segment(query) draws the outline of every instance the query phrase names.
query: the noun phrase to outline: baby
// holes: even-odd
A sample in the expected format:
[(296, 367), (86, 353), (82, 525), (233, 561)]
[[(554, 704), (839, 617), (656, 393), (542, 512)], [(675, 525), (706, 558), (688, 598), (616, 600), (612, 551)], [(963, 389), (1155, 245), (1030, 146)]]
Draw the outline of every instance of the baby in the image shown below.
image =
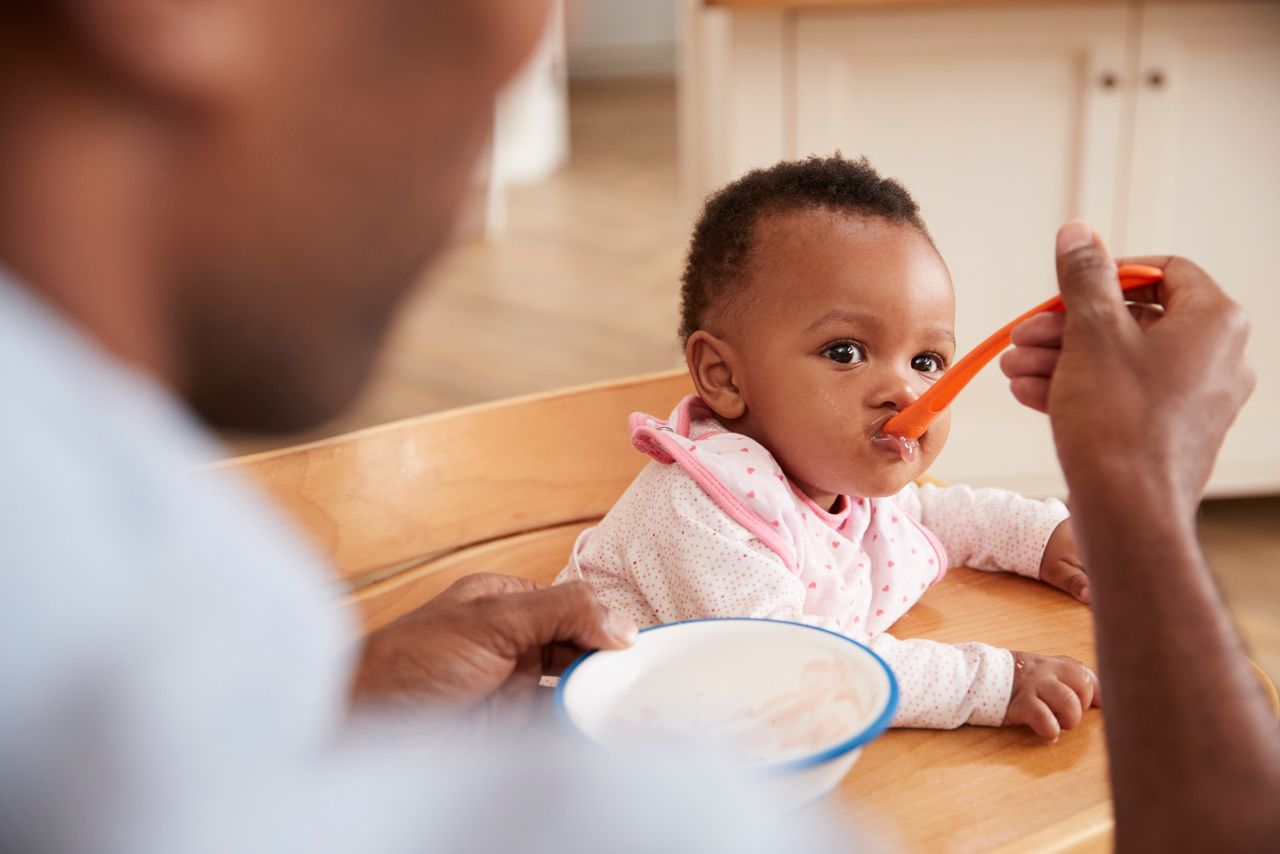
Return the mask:
[(867, 644), (885, 659), (898, 677), (902, 696), (893, 725), (914, 727), (1025, 724), (1050, 741), (1079, 722), (1084, 709), (1098, 702), (1097, 677), (1074, 659), (1003, 650), (983, 644), (898, 640), (886, 632), (951, 565), (1008, 570), (1056, 585), (1088, 603), (1088, 589), (1064, 506), (1056, 500), (1038, 502), (1002, 490), (914, 485), (942, 449), (950, 427), (945, 412), (923, 436), (916, 457), (904, 462), (894, 445), (871, 441), (890, 417), (908, 405), (945, 371), (955, 355), (953, 290), (948, 271), (906, 189), (860, 162), (838, 156), (783, 163), (749, 173), (710, 197), (695, 228), (683, 280), (682, 338), (696, 394), (682, 401), (668, 419), (632, 415), (632, 442), (653, 459), (600, 524), (582, 534), (560, 579), (583, 578), (606, 603), (644, 626), (695, 618), (756, 617), (802, 622), (842, 633)]

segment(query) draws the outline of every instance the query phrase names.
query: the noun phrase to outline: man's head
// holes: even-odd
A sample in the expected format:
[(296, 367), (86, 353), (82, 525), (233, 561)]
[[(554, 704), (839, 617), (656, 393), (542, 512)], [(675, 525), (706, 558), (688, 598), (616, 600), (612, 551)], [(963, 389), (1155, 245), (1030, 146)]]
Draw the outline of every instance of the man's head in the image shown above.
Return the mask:
[[(528, 0), (332, 0), (51, 0), (0, 13), (0, 150), (35, 151), (38, 135), (102, 133), (101, 158), (112, 200), (89, 199), (110, 233), (112, 215), (148, 223), (114, 251), (146, 289), (131, 298), (159, 341), (146, 352), (162, 355), (149, 368), (168, 378), (210, 422), (246, 428), (294, 429), (331, 415), (353, 395), (366, 375), (397, 301), (447, 239), (492, 117), (494, 94), (538, 39), (547, 4)], [(30, 250), (40, 236), (22, 235), (20, 205), (0, 201), (0, 257), (114, 348), (107, 318), (111, 311), (79, 306), (101, 298), (102, 280), (57, 281), (66, 266)], [(28, 199), (59, 193), (55, 161), (32, 154)], [(22, 102), (49, 108), (15, 109)]]

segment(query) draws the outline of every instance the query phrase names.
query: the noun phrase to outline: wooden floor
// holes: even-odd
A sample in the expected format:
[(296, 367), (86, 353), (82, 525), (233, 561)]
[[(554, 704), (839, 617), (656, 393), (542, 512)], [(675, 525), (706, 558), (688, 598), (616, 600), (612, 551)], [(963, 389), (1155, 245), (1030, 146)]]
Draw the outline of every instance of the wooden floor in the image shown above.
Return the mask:
[(1206, 502), (1201, 511), (1199, 527), (1202, 544), (1225, 597), (1255, 658), (1275, 682), (1280, 683), (1280, 496)]
[[(347, 415), (315, 434), (270, 442), (230, 437), (232, 448), (242, 452), (485, 400), (678, 366), (682, 358), (677, 344), (678, 280), (689, 225), (678, 202), (675, 159), (675, 97), (669, 82), (580, 86), (571, 91), (571, 163), (545, 183), (510, 190), (508, 231), (499, 241), (455, 248), (420, 285), (403, 310), (372, 383)], [(1275, 678), (1280, 677), (1280, 497), (1210, 502), (1201, 513), (1203, 543), (1243, 632), (1262, 666)]]

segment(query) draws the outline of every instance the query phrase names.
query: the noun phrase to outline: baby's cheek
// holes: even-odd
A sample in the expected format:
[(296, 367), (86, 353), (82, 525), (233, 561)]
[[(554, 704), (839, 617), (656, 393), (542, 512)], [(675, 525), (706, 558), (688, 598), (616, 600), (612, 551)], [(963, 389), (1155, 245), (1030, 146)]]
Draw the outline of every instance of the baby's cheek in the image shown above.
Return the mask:
[(920, 442), (920, 450), (915, 461), (915, 465), (918, 469), (917, 475), (929, 469), (941, 452), (949, 436), (951, 421), (951, 414), (948, 409), (938, 416)]

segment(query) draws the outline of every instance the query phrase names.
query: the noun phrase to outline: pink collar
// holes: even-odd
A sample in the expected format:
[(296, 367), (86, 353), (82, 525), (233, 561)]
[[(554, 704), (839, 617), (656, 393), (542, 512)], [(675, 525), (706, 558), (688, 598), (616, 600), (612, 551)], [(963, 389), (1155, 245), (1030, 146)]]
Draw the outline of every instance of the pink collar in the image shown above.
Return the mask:
[(793, 492), (810, 510), (818, 518), (834, 530), (839, 530), (851, 514), (852, 502), (847, 495), (838, 495), (832, 511), (825, 510), (818, 505), (788, 478), (788, 484)]

